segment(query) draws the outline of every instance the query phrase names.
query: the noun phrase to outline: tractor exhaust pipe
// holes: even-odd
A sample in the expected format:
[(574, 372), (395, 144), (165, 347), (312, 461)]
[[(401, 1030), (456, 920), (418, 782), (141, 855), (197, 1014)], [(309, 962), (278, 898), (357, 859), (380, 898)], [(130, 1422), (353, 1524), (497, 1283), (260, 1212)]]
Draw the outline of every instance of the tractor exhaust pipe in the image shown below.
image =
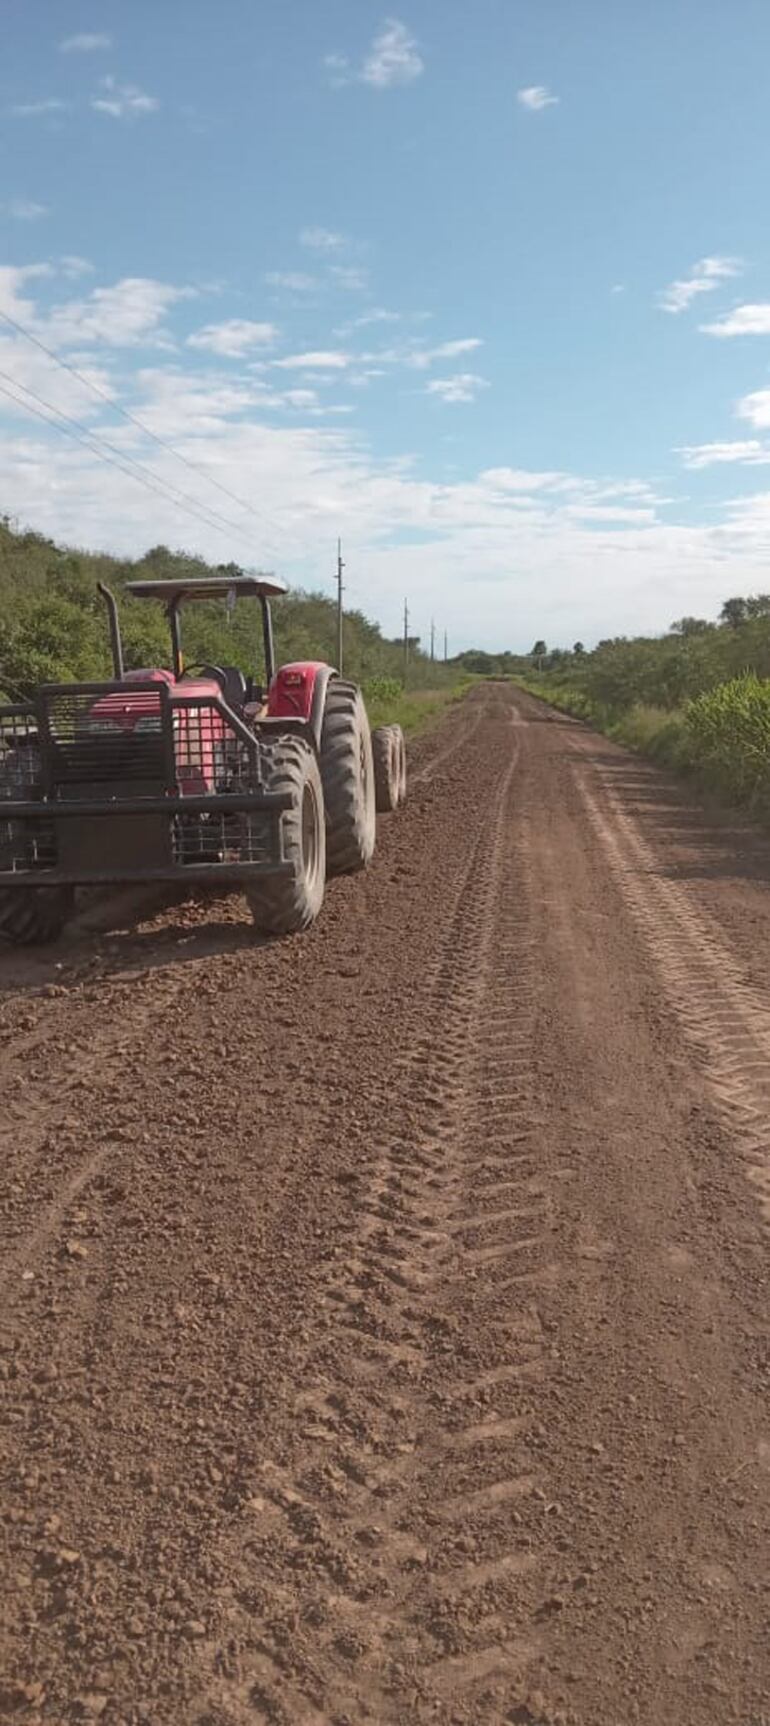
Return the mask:
[(114, 674), (116, 681), (122, 681), (124, 674), (124, 665), (117, 602), (113, 593), (104, 583), (98, 582), (97, 587), (106, 604), (108, 612), (111, 648)]

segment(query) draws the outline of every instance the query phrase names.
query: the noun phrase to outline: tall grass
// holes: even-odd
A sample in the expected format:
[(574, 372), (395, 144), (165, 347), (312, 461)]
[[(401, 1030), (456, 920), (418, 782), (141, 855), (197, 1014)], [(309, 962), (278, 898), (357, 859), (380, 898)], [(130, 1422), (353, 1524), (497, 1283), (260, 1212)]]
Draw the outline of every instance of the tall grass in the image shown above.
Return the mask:
[(696, 698), (688, 704), (685, 715), (693, 763), (709, 783), (734, 802), (770, 809), (770, 680), (762, 679), (751, 673), (746, 673)]
[(554, 706), (590, 723), (614, 740), (670, 768), (695, 777), (700, 785), (728, 802), (770, 815), (770, 681), (747, 672), (707, 691), (674, 710), (639, 702), (620, 710), (593, 699), (573, 685), (553, 682), (546, 677), (526, 680), (525, 686)]

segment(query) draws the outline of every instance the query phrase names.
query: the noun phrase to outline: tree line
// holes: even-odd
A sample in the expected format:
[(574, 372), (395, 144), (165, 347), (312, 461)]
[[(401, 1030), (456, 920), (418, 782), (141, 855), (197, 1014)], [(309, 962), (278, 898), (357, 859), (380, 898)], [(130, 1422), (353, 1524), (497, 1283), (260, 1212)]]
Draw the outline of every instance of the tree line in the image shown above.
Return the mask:
[[(127, 669), (169, 664), (169, 631), (160, 606), (130, 599), (124, 590), (127, 580), (206, 577), (220, 572), (199, 558), (158, 544), (136, 561), (65, 548), (35, 532), (16, 531), (8, 519), (0, 517), (0, 693), (8, 700), (25, 699), (41, 681), (96, 680), (112, 675), (105, 608), (96, 588), (100, 580), (115, 590), (119, 603)], [(184, 617), (185, 650), (190, 661), (238, 664), (245, 672), (262, 669), (261, 627), (256, 606), (244, 601), (230, 614), (218, 603), (190, 606)], [(316, 657), (334, 663), (336, 652), (336, 609), (334, 601), (322, 594), (293, 591), (273, 605), (277, 662)], [(360, 610), (349, 610), (344, 621), (345, 672), (364, 684), (403, 680), (403, 645), (401, 638), (389, 639)], [(409, 682), (412, 688), (440, 688), (453, 674), (424, 654), (416, 637), (410, 639)], [(233, 564), (225, 572), (242, 573)]]
[(672, 623), (666, 635), (604, 638), (590, 651), (579, 639), (570, 647), (549, 647), (543, 637), (536, 640), (529, 654), (489, 654), (474, 649), (458, 657), (465, 669), (485, 676), (528, 677), (535, 673), (581, 691), (594, 706), (618, 713), (641, 703), (671, 711), (747, 671), (760, 679), (770, 679), (770, 595), (760, 594), (726, 598), (716, 621), (686, 615)]

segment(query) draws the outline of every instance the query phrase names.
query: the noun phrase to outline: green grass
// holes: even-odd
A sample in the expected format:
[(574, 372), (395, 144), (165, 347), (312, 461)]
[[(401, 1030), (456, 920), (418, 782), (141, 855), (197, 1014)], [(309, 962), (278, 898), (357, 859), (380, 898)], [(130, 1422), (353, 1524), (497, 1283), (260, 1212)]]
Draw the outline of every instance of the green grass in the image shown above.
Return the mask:
[(396, 680), (383, 678), (370, 680), (364, 684), (364, 693), (371, 727), (398, 722), (407, 735), (416, 735), (429, 729), (438, 722), (449, 706), (460, 700), (476, 680), (467, 677), (439, 689), (419, 690), (405, 690)]

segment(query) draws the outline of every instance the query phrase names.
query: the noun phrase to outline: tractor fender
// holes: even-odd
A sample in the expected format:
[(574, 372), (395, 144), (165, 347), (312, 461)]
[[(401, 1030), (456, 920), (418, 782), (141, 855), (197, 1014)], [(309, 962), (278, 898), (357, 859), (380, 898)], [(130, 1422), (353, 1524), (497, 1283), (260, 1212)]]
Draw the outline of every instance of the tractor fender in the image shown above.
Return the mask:
[(330, 679), (336, 674), (333, 668), (324, 662), (294, 662), (281, 667), (273, 678), (268, 692), (267, 719), (282, 718), (303, 720), (309, 725), (316, 748), (320, 746), (327, 690)]

